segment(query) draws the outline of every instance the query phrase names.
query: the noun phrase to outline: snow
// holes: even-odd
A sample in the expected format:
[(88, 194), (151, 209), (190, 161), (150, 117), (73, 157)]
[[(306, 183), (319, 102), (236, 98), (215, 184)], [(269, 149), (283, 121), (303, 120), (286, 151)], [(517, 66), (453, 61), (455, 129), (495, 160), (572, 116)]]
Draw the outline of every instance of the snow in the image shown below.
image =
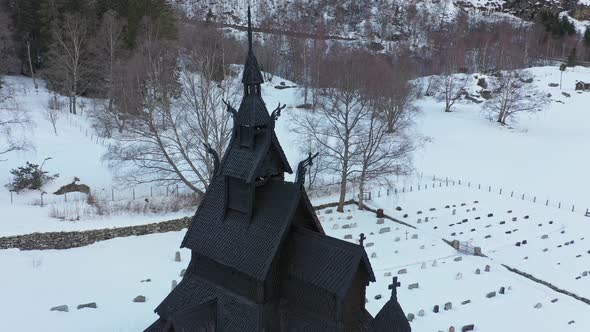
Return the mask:
[[(574, 90), (576, 81), (590, 81), (590, 69), (581, 67), (568, 68), (563, 77), (563, 89), (549, 87), (548, 83), (560, 83), (560, 70), (556, 67), (540, 67), (527, 70), (535, 77), (535, 84), (545, 93), (550, 93), (552, 101), (542, 112), (520, 117), (513, 128), (503, 128), (487, 120), (481, 109), (481, 104), (463, 103), (456, 106), (454, 112), (445, 114), (442, 107), (436, 100), (428, 98), (419, 101), (418, 105), (423, 111), (417, 130), (431, 140), (415, 157), (416, 169), (421, 173), (453, 178), (521, 193), (537, 197), (541, 200), (560, 201), (569, 206), (575, 204), (579, 210), (590, 207), (590, 199), (587, 194), (587, 189), (590, 185), (590, 178), (587, 171), (590, 157), (584, 147), (590, 146), (590, 134), (588, 130), (590, 93), (578, 93)], [(570, 98), (563, 96), (562, 92), (570, 93)]]
[[(452, 113), (444, 113), (441, 103), (432, 98), (422, 98), (415, 103), (423, 110), (418, 118), (417, 131), (428, 137), (428, 141), (415, 157), (415, 175), (395, 180), (396, 188), (373, 188), (371, 206), (385, 209), (386, 213), (418, 228), (412, 228), (387, 220), (384, 225), (377, 225), (375, 215), (348, 206), (345, 214), (319, 212), (327, 234), (341, 239), (350, 234), (356, 242), (361, 231), (366, 234), (367, 255), (378, 254), (371, 260), (377, 281), (367, 289), (367, 309), (375, 315), (389, 297), (388, 285), (400, 269), (407, 268), (407, 274), (400, 275), (399, 297), (405, 311), (417, 316), (411, 325), (415, 331), (436, 331), (475, 323), (478, 331), (589, 331), (590, 327), (586, 304), (508, 271), (502, 264), (516, 268), (568, 291), (590, 298), (590, 277), (582, 274), (590, 271), (589, 219), (583, 215), (590, 203), (587, 193), (590, 134), (588, 130), (590, 93), (574, 91), (575, 81), (590, 81), (590, 68), (567, 68), (563, 76), (563, 89), (550, 87), (548, 83), (559, 83), (561, 73), (555, 66), (527, 69), (542, 93), (552, 95), (550, 104), (540, 113), (520, 116), (509, 128), (487, 120), (481, 105), (463, 101), (457, 102)], [(183, 262), (174, 262), (173, 257), (184, 235), (185, 231), (109, 240), (85, 247), (65, 250), (30, 251), (0, 250), (0, 266), (9, 267), (0, 277), (3, 286), (0, 312), (7, 313), (3, 327), (9, 330), (94, 331), (141, 331), (157, 317), (152, 311), (169, 292), (171, 282), (186, 265), (190, 253), (182, 250)], [(11, 155), (9, 161), (0, 164), (0, 177), (6, 177), (9, 170), (29, 160), (39, 162), (51, 155), (45, 169), (62, 175), (45, 189), (50, 193), (76, 176), (85, 183), (104, 191), (106, 196), (115, 184), (111, 172), (100, 160), (106, 146), (85, 135), (89, 120), (83, 115), (63, 117), (58, 124), (58, 136), (53, 135), (41, 112), (50, 94), (42, 87), (36, 92), (29, 79), (8, 77), (4, 80), (14, 88), (22, 105), (28, 109), (36, 125), (29, 134), (37, 146), (35, 151), (22, 155)], [(42, 231), (81, 230), (149, 223), (186, 215), (193, 212), (143, 216), (118, 215), (101, 218), (84, 218), (79, 221), (63, 221), (48, 217), (52, 205), (65, 204), (49, 194), (44, 197), (50, 206), (36, 206), (40, 193), (30, 192), (15, 197), (11, 205), (9, 191), (0, 187), (0, 237)], [(295, 108), (303, 102), (298, 88), (280, 90), (273, 88), (283, 79), (276, 78), (263, 86), (263, 96), (270, 111), (280, 102), (288, 105), (277, 125), (277, 134), (293, 169), (304, 156), (288, 120), (302, 111)], [(441, 239), (465, 241), (480, 247), (487, 258), (459, 254)], [(76, 310), (76, 305), (96, 301), (99, 309)], [(68, 304), (71, 312), (50, 312), (49, 307)], [(506, 286), (506, 294), (487, 299), (485, 295)], [(315, 205), (333, 201), (334, 197), (313, 198)], [(147, 303), (132, 303), (136, 295), (147, 295)], [(470, 77), (469, 93), (477, 92), (476, 80)], [(131, 193), (119, 187), (117, 194), (128, 200)], [(443, 311), (444, 302), (453, 302), (453, 310)], [(357, 223), (353, 229), (342, 229), (342, 224)], [(419, 289), (409, 290), (406, 286), (417, 281)], [(441, 305), (441, 313), (433, 314), (432, 306)], [(391, 227), (391, 232), (379, 234), (382, 227)], [(423, 318), (417, 315), (422, 308), (427, 313)], [(491, 272), (484, 272), (485, 265), (491, 265)], [(473, 303), (461, 305), (468, 298)], [(535, 310), (537, 302), (544, 306)]]

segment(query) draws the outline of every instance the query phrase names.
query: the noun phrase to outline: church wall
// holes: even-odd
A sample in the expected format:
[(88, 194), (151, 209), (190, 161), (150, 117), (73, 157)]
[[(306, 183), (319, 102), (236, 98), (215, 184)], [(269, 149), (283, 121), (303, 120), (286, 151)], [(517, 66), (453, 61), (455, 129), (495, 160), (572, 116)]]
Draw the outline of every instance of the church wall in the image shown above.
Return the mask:
[(345, 322), (352, 322), (357, 320), (361, 315), (365, 306), (366, 288), (369, 276), (364, 267), (360, 265), (351, 283), (351, 287), (342, 301), (342, 305), (341, 320)]
[(336, 320), (336, 315), (337, 309), (336, 305), (337, 301), (336, 295), (326, 291), (316, 286), (307, 283), (297, 278), (290, 276), (289, 275), (283, 284), (282, 291), (282, 297), (287, 300), (289, 306), (296, 308), (326, 317), (332, 320)]
[(208, 258), (193, 252), (192, 257), (192, 270), (191, 272), (200, 277), (242, 296), (243, 296), (253, 301), (256, 301), (258, 297), (258, 289), (259, 283), (253, 278), (245, 274), (216, 262)]

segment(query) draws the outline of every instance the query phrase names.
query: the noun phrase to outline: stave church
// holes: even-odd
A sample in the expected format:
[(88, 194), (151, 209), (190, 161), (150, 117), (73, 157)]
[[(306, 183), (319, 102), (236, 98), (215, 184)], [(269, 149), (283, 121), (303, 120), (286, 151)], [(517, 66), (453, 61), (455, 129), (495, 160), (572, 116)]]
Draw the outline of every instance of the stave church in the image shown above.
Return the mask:
[(252, 48), (252, 33), (250, 9), (248, 9), (248, 51), (242, 78), (244, 96), (238, 110), (227, 104), (228, 111), (233, 115), (233, 134), (225, 155), (220, 159), (213, 149), (208, 149), (216, 161), (215, 174), (184, 238), (181, 246), (192, 250), (191, 261), (182, 280), (155, 310), (159, 317), (145, 332), (204, 332), (265, 331), (338, 332), (342, 331), (377, 332), (410, 332), (410, 326), (396, 297), (397, 278), (390, 287), (392, 294), (390, 299), (374, 318), (365, 308), (366, 288), (375, 277), (361, 238), (360, 245), (326, 236), (304, 188), (305, 171), (313, 161), (314, 155), (299, 163), (296, 171), (295, 182), (285, 181), (284, 173), (293, 173), (274, 131), (275, 124), (284, 108), (281, 104), (270, 115), (261, 96), (262, 74)]

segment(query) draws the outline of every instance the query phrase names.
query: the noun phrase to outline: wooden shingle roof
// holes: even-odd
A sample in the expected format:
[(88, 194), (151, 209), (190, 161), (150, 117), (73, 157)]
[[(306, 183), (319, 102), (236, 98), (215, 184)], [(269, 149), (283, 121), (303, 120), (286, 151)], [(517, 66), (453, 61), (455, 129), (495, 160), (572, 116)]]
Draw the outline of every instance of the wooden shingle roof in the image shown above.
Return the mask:
[(364, 247), (295, 226), (293, 226), (286, 249), (289, 255), (287, 273), (292, 276), (333, 293), (341, 298), (345, 296), (360, 265), (364, 266), (369, 276), (369, 281), (376, 281)]
[(235, 269), (259, 280), (264, 280), (273, 259), (290, 226), (293, 214), (300, 198), (300, 186), (292, 183), (277, 181), (272, 181), (256, 189), (256, 199), (251, 220), (247, 220), (245, 215), (231, 211), (225, 214), (224, 203), (225, 182), (222, 177), (216, 177), (209, 187), (208, 191), (200, 207), (194, 217), (191, 225), (183, 241), (182, 246), (190, 249), (221, 264)]

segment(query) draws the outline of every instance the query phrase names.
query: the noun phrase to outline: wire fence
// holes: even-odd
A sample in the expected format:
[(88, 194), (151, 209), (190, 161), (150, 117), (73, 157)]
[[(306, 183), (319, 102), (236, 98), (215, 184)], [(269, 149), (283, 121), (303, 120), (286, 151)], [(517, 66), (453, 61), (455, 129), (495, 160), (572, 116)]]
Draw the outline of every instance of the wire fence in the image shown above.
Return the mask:
[[(388, 196), (440, 188), (460, 186), (482, 191), (517, 200), (525, 201), (558, 209), (567, 211), (585, 216), (590, 218), (590, 209), (587, 207), (576, 206), (575, 203), (557, 199), (543, 198), (539, 195), (532, 194), (508, 189), (502, 186), (496, 186), (475, 182), (432, 175), (425, 177), (423, 173), (417, 175), (418, 180), (413, 183), (400, 186), (369, 188), (364, 192), (363, 200), (370, 200), (375, 197)], [(353, 197), (358, 199), (359, 193), (355, 194), (353, 189)]]

